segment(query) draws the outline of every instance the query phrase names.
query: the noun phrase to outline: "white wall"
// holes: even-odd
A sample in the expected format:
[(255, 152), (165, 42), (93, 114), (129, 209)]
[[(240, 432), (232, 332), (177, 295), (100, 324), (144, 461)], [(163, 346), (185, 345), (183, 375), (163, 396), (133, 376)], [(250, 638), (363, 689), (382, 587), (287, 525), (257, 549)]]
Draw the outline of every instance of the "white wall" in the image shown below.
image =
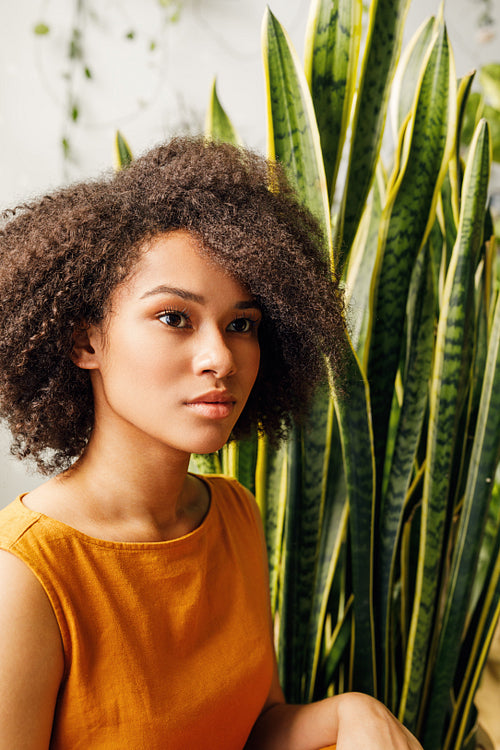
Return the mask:
[[(183, 0), (179, 22), (167, 25), (158, 0), (127, 0), (87, 1), (97, 12), (98, 20), (88, 22), (85, 43), (93, 79), (76, 76), (75, 90), (80, 103), (80, 120), (70, 131), (74, 159), (66, 163), (61, 156), (60, 140), (65, 119), (63, 114), (68, 87), (63, 76), (68, 59), (65, 54), (74, 3), (69, 0), (18, 0), (3, 4), (0, 13), (0, 206), (6, 207), (72, 179), (93, 175), (112, 166), (114, 132), (120, 127), (136, 155), (161, 139), (188, 127), (194, 131), (201, 131), (212, 78), (217, 75), (219, 96), (246, 144), (265, 152), (265, 101), (260, 49), (260, 26), (267, 0)], [(485, 62), (500, 58), (498, 35), (489, 40), (478, 31), (478, 19), (484, 4), (475, 0), (448, 0), (445, 13), (459, 76)], [(20, 491), (30, 489), (41, 480), (8, 457), (8, 437), (0, 429), (0, 507)], [(309, 0), (270, 0), (271, 9), (288, 31), (301, 56)], [(406, 39), (424, 19), (438, 10), (438, 0), (414, 0), (408, 16)], [(41, 37), (33, 35), (34, 24), (43, 21), (50, 26), (50, 34)], [(492, 8), (496, 23), (492, 30), (499, 32), (500, 0), (494, 0)], [(133, 41), (125, 38), (131, 28), (136, 32)], [(154, 52), (148, 49), (153, 38), (157, 42)]]

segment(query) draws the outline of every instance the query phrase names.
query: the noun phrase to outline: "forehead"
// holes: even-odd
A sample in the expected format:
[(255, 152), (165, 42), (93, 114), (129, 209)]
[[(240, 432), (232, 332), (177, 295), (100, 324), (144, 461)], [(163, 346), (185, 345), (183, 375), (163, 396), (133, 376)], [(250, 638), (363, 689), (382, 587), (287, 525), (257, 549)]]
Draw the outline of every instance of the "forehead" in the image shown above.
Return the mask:
[(216, 294), (226, 297), (235, 297), (239, 299), (249, 299), (253, 297), (244, 286), (213, 259), (209, 256), (196, 236), (185, 230), (177, 230), (156, 236), (146, 242), (129, 277), (116, 291), (120, 297), (146, 297), (155, 292), (161, 293), (162, 289), (172, 288), (189, 291), (191, 296), (203, 298), (207, 295)]

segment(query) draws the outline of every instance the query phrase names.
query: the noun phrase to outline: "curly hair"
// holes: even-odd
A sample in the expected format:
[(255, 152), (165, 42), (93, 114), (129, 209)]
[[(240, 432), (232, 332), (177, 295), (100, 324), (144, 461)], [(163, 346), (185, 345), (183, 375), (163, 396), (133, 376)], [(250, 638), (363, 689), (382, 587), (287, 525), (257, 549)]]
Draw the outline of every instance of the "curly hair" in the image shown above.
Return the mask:
[(343, 360), (343, 303), (337, 279), (332, 278), (326, 258), (325, 241), (318, 223), (300, 203), (281, 167), (246, 149), (196, 138), (177, 138), (153, 149), (121, 171), (94, 181), (75, 184), (5, 213), (0, 238), (0, 414), (13, 434), (12, 453), (20, 458), (32, 457), (44, 474), (67, 468), (84, 450), (93, 427), (93, 397), (89, 374), (72, 363), (73, 330), (84, 322), (98, 324), (105, 320), (112, 291), (132, 274), (148, 239), (180, 228), (194, 234), (202, 250), (251, 292), (262, 308), (263, 320), (260, 330), (261, 364), (257, 381), (232, 435), (239, 438), (258, 428), (273, 440), (281, 438), (294, 420), (301, 420), (316, 384), (324, 375), (325, 354), (337, 370)]

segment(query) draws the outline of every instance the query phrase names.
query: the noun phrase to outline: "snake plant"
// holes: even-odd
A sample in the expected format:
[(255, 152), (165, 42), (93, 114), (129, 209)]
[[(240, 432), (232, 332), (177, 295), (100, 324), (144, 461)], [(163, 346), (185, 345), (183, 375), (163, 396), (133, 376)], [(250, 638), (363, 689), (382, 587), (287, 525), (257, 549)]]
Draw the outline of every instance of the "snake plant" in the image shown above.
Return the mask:
[[(420, 739), (426, 750), (457, 750), (474, 746), (476, 719), (473, 700), (500, 610), (500, 548), (499, 489), (495, 479), (500, 453), (500, 312), (494, 239), (487, 201), (491, 148), (488, 122), (480, 119), (465, 156), (458, 148), (472, 75), (458, 82), (442, 12), (422, 25), (403, 53), (402, 36), (409, 0), (371, 0), (362, 43), (362, 0), (312, 0), (306, 35), (305, 64), (300, 63), (287, 34), (269, 9), (264, 15), (262, 40), (267, 94), (269, 156), (282, 162), (302, 199), (324, 227), (325, 253), (332, 269), (342, 273), (350, 320), (344, 383), (332, 382), (316, 395), (307, 424), (296, 428), (280, 448), (270, 448), (264, 438), (231, 444), (217, 455), (198, 459), (199, 468), (235, 475), (256, 494), (265, 526), (270, 566), (271, 602), (277, 625), (277, 647), (281, 679), (288, 700), (306, 701), (344, 690), (363, 690), (381, 699)], [(206, 130), (210, 137), (237, 142), (236, 133), (213, 88)], [(389, 119), (394, 130), (392, 155), (381, 157), (382, 142), (389, 140)]]

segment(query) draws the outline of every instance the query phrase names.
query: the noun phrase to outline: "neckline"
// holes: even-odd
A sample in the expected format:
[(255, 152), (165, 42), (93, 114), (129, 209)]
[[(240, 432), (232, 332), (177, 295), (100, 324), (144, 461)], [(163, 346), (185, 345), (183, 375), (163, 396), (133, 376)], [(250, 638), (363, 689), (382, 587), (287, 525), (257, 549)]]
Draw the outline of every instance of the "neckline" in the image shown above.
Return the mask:
[(54, 518), (40, 511), (32, 510), (23, 503), (23, 499), (29, 492), (22, 493), (17, 497), (16, 501), (21, 508), (23, 513), (44, 521), (53, 527), (67, 530), (66, 535), (76, 537), (88, 544), (96, 546), (117, 549), (139, 550), (168, 548), (172, 549), (204, 535), (211, 525), (214, 514), (214, 485), (206, 475), (192, 474), (206, 485), (209, 495), (209, 504), (207, 512), (198, 526), (188, 533), (173, 539), (157, 541), (119, 541), (103, 539), (86, 533), (64, 522)]

